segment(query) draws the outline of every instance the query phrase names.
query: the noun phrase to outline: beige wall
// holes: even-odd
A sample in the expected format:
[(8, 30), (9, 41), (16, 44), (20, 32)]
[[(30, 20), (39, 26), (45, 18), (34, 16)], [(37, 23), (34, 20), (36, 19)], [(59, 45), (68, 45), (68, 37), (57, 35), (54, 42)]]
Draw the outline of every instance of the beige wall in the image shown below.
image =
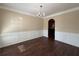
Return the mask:
[(30, 16), (25, 15), (14, 12), (2, 9), (0, 9), (0, 33), (12, 32), (23, 31), (27, 31), (38, 30), (42, 30), (43, 28), (43, 20), (41, 18)]
[(43, 19), (37, 17), (29, 16), (22, 14), (10, 11), (2, 9), (0, 9), (0, 33), (11, 32), (26, 31), (39, 30), (43, 30), (41, 29), (47, 30), (48, 28), (48, 20), (52, 18), (55, 19), (55, 27), (56, 31), (66, 32), (70, 32), (79, 33), (79, 11), (76, 11), (64, 14), (53, 17), (50, 17), (43, 20)]
[(75, 11), (73, 12), (72, 12), (60, 15), (53, 17), (51, 17), (44, 19), (44, 26), (43, 24), (44, 28), (43, 26), (44, 31), (46, 29), (48, 29), (48, 20), (52, 18), (55, 19), (55, 27), (56, 31), (65, 32), (79, 33), (79, 11)]

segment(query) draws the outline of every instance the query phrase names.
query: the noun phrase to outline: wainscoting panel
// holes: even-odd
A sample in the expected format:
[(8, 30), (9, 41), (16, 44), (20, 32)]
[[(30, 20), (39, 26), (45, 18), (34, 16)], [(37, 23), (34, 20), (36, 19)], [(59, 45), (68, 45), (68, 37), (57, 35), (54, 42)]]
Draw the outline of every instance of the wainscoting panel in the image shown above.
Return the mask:
[[(56, 40), (69, 44), (74, 46), (79, 47), (79, 33), (73, 33), (63, 32), (55, 31), (55, 40)], [(44, 36), (48, 37), (48, 30), (43, 30), (43, 36)]]
[[(11, 45), (25, 41), (33, 39), (39, 37), (44, 36), (48, 37), (48, 30), (42, 30), (44, 31), (40, 30), (36, 30), (38, 31), (33, 31), (21, 32), (17, 32), (7, 33), (0, 35), (0, 48)], [(78, 33), (74, 33), (60, 32), (56, 31), (55, 34), (55, 40), (57, 40), (71, 45), (79, 47), (79, 34)]]
[(79, 47), (79, 34), (77, 33), (72, 33), (64, 32), (60, 32), (56, 31), (55, 34), (55, 39), (59, 41), (61, 41), (68, 44)]
[(17, 32), (5, 33), (0, 35), (0, 48), (11, 45), (25, 41), (36, 38), (43, 36), (43, 34), (42, 30), (37, 30), (35, 31), (31, 31), (21, 32)]
[(48, 30), (43, 30), (43, 36), (48, 37)]

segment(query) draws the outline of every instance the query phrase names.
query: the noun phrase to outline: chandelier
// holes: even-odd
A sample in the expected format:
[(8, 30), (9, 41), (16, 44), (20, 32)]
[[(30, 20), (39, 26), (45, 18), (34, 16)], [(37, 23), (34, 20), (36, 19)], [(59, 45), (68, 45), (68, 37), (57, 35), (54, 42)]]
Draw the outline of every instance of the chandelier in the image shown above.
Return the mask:
[(40, 7), (38, 14), (39, 17), (41, 17), (45, 16), (45, 13), (43, 9), (43, 5), (38, 6)]

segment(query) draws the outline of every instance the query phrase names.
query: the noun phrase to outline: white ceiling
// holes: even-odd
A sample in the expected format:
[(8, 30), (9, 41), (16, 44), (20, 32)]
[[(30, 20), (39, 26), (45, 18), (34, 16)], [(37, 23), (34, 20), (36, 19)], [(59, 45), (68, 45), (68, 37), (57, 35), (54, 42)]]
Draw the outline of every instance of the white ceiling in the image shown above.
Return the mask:
[[(53, 14), (66, 10), (77, 7), (79, 7), (79, 3), (42, 3), (43, 6), (43, 11), (45, 12), (46, 16), (48, 16), (52, 14)], [(1, 3), (0, 6), (4, 6), (10, 8), (18, 10), (23, 11), (27, 13), (27, 12), (31, 14), (36, 16), (38, 14), (40, 7), (40, 5), (41, 3)]]

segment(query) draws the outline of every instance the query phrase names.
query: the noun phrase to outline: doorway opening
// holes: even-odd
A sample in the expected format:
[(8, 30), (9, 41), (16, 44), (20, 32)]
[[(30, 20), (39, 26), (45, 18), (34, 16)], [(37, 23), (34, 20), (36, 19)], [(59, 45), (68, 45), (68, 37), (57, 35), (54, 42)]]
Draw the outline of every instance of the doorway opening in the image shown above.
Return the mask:
[(48, 38), (54, 40), (55, 40), (55, 20), (54, 19), (50, 19), (48, 22)]

